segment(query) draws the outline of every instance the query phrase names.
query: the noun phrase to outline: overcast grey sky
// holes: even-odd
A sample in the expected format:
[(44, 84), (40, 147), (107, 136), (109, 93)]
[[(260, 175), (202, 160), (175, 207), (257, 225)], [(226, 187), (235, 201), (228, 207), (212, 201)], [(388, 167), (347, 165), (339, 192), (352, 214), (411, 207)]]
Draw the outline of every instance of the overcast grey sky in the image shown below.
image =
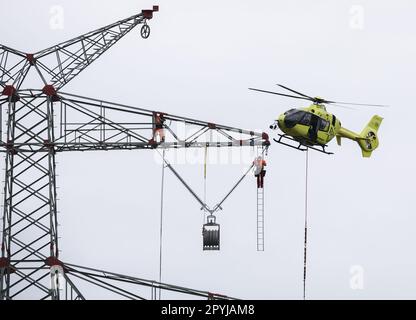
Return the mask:
[[(138, 28), (129, 34), (66, 87), (64, 91), (243, 128), (269, 132), (268, 126), (281, 113), (290, 108), (306, 106), (303, 102), (249, 91), (250, 86), (273, 90), (278, 82), (300, 91), (334, 100), (389, 104), (389, 110), (365, 108), (354, 111), (330, 107), (346, 128), (360, 132), (374, 113), (385, 118), (379, 131), (380, 146), (369, 159), (363, 159), (356, 143), (345, 140), (340, 148), (334, 141), (330, 143), (331, 156), (310, 151), (309, 228), (307, 297), (311, 299), (415, 299), (416, 280), (414, 192), (415, 171), (414, 128), (412, 121), (416, 116), (414, 101), (416, 3), (410, 0), (386, 1), (365, 0), (315, 1), (236, 1), (98, 1), (21, 1), (3, 3), (12, 14), (3, 14), (0, 43), (25, 52), (37, 51), (159, 4), (161, 9), (150, 22), (151, 36), (146, 40), (141, 39)], [(201, 232), (202, 214), (197, 203), (170, 172), (166, 172), (163, 281), (170, 283), (222, 293), (241, 298), (264, 299), (302, 299), (303, 259), (304, 174), (305, 154), (273, 143), (269, 151), (266, 181), (266, 209), (265, 252), (256, 252), (256, 189), (254, 177), (248, 177), (225, 204), (218, 218), (221, 228), (221, 252), (203, 252)], [(158, 279), (159, 214), (161, 165), (156, 162), (152, 151), (61, 153), (57, 158), (61, 259), (69, 262), (152, 279)], [(245, 164), (213, 164), (208, 166), (208, 202), (213, 205), (242, 174)], [(198, 164), (178, 164), (177, 169), (201, 195), (203, 190), (203, 166)], [(62, 6), (64, 17), (63, 29), (51, 29), (52, 6)], [(354, 290), (350, 285), (354, 265), (363, 270), (363, 288)]]

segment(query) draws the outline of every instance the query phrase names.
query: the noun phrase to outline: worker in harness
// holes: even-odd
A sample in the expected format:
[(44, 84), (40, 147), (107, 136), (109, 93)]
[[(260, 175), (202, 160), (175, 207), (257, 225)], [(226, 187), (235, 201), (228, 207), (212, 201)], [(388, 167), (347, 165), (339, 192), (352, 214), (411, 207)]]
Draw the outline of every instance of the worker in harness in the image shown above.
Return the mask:
[(157, 143), (157, 135), (159, 138), (159, 143), (161, 143), (165, 142), (165, 136), (164, 125), (165, 119), (161, 113), (156, 113), (156, 111), (153, 115), (153, 136), (152, 141), (155, 143)]
[(257, 188), (263, 188), (264, 186), (264, 177), (266, 173), (266, 171), (264, 167), (267, 165), (265, 160), (260, 156), (259, 156), (253, 161), (254, 169), (254, 174), (257, 179)]

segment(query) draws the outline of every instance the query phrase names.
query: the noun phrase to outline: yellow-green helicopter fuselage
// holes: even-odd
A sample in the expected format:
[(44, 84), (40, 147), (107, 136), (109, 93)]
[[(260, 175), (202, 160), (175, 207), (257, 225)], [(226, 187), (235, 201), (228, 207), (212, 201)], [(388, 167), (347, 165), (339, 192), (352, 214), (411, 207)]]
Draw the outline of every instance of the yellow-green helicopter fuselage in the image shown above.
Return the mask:
[(342, 127), (339, 119), (334, 115), (328, 112), (323, 104), (314, 103), (308, 107), (299, 109), (291, 109), (280, 115), (274, 125), (270, 126), (274, 130), (278, 126), (285, 136), (289, 136), (303, 145), (308, 146), (318, 146), (323, 148), (336, 136), (337, 142), (341, 146), (341, 138), (347, 138), (357, 142), (361, 148), (363, 157), (370, 157), (372, 152), (377, 148), (379, 144), (377, 132), (383, 118), (377, 115), (373, 116), (369, 123), (360, 134), (354, 132)]

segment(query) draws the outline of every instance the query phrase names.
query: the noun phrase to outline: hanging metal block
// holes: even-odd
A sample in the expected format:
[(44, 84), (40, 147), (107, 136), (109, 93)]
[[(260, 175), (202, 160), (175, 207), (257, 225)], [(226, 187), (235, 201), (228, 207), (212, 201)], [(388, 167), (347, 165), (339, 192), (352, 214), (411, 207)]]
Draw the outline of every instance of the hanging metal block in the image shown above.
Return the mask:
[(203, 225), (203, 250), (220, 250), (220, 225), (216, 223), (216, 217), (212, 215), (211, 215), (207, 217), (207, 223)]

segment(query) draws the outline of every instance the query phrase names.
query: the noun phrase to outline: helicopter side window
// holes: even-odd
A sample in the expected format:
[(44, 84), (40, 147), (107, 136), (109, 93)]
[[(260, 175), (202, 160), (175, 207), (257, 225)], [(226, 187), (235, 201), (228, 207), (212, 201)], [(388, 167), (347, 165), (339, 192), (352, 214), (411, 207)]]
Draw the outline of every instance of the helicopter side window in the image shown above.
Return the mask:
[(290, 113), (289, 112), (286, 114), (284, 122), (286, 127), (288, 128), (292, 128), (297, 124), (298, 124), (303, 117), (305, 113), (304, 111), (294, 110), (296, 111), (294, 111)]
[(319, 124), (319, 130), (324, 131), (328, 131), (329, 127), (329, 122), (321, 118)]
[(311, 113), (306, 112), (302, 118), (299, 122), (299, 124), (309, 126), (311, 121)]

